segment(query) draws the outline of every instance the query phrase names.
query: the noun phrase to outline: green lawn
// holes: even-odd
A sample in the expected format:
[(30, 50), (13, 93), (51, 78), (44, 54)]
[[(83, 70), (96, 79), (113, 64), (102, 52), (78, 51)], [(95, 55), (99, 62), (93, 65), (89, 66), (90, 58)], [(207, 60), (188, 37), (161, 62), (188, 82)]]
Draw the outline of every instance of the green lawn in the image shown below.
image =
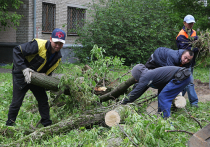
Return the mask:
[[(83, 126), (73, 129), (71, 131), (59, 134), (49, 134), (47, 138), (39, 140), (32, 138), (29, 142), (25, 142), (22, 146), (63, 146), (76, 147), (80, 146), (89, 147), (96, 146), (100, 147), (112, 146), (134, 146), (135, 143), (139, 146), (149, 147), (154, 146), (164, 147), (168, 146), (173, 147), (185, 147), (187, 142), (191, 136), (187, 133), (181, 132), (165, 132), (165, 130), (185, 130), (194, 133), (200, 130), (199, 124), (190, 117), (191, 116), (185, 112), (190, 112), (191, 115), (198, 120), (203, 127), (210, 123), (210, 119), (209, 115), (210, 111), (210, 102), (203, 103), (199, 103), (199, 108), (190, 107), (188, 99), (186, 109), (179, 109), (172, 112), (172, 116), (170, 119), (166, 120), (160, 117), (148, 115), (145, 110), (148, 104), (146, 104), (139, 106), (135, 104), (131, 106), (135, 112), (128, 112), (127, 117), (124, 122), (121, 123), (121, 126), (125, 132), (117, 126), (111, 128), (107, 127), (103, 124), (97, 124), (87, 128)], [(0, 102), (0, 146), (7, 144), (13, 143), (24, 137), (27, 131), (33, 129), (29, 126), (35, 126), (40, 119), (40, 114), (36, 111), (32, 112), (31, 110), (37, 108), (37, 102), (30, 91), (25, 95), (24, 101), (17, 118), (15, 127), (9, 127), (5, 126), (5, 123), (12, 98), (12, 75), (9, 73), (0, 73), (0, 93), (1, 97)], [(66, 119), (73, 115), (77, 117), (83, 114), (86, 110), (78, 106), (72, 106), (73, 111), (68, 110), (66, 105), (59, 107), (52, 107), (50, 113), (53, 123), (55, 123)], [(199, 79), (203, 82), (208, 82), (209, 69), (207, 68), (198, 67), (194, 69), (194, 78)], [(78, 76), (75, 72), (79, 72), (81, 68), (79, 65), (65, 64), (55, 72), (61, 72), (67, 74), (69, 73)], [(110, 73), (112, 81), (132, 68), (128, 67), (121, 70), (115, 69), (117, 72)], [(111, 100), (108, 102), (102, 103), (103, 106), (108, 106), (114, 104)], [(124, 81), (131, 75), (128, 75), (121, 78), (120, 82)], [(51, 102), (53, 98), (49, 92), (47, 93)], [(65, 96), (64, 98), (71, 100), (73, 97)], [(152, 94), (148, 92), (141, 97)], [(39, 125), (37, 129), (44, 127)], [(82, 73), (78, 73), (79, 77)], [(123, 95), (119, 98), (122, 99)], [(172, 122), (173, 126), (169, 123)]]

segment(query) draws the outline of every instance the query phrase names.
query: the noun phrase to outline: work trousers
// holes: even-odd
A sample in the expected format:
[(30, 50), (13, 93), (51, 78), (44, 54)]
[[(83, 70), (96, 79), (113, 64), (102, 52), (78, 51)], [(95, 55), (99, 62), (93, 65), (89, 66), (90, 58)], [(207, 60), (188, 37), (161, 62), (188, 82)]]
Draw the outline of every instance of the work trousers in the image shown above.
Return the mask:
[(158, 106), (159, 110), (163, 113), (163, 117), (166, 118), (170, 117), (171, 107), (172, 102), (175, 97), (189, 84), (192, 77), (193, 76), (191, 76), (186, 79), (182, 81), (178, 81), (174, 79), (171, 80), (162, 90), (159, 94), (158, 97)]
[(190, 82), (185, 88), (182, 93), (183, 97), (187, 91), (189, 102), (190, 100), (190, 104), (193, 106), (194, 105), (198, 105), (198, 98), (194, 87), (194, 83), (192, 82), (194, 82), (193, 77), (192, 73), (193, 75), (193, 68), (190, 68), (192, 74), (191, 75), (192, 77)]
[(30, 84), (26, 85), (23, 89), (19, 89), (19, 88), (15, 83), (13, 78), (13, 97), (12, 102), (9, 109), (7, 124), (9, 122), (15, 122), (19, 111), (23, 101), (24, 97), (26, 93), (29, 89), (31, 90), (35, 97), (38, 102), (39, 114), (40, 112), (41, 118), (41, 124), (43, 124), (45, 126), (51, 125), (52, 123), (51, 119), (50, 121), (49, 109), (48, 98), (45, 89), (41, 87), (34, 85)]

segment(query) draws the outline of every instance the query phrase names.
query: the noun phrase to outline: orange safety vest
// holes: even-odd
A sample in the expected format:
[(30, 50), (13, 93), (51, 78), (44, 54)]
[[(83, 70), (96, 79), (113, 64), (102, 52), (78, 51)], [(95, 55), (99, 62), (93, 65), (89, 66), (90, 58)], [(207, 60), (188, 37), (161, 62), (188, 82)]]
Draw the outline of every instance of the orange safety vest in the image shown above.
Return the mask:
[[(179, 33), (176, 38), (176, 40), (178, 36), (183, 35), (187, 38), (189, 37), (187, 33), (182, 29)], [(192, 29), (193, 33), (192, 32), (191, 37), (197, 36), (196, 35), (196, 31)]]

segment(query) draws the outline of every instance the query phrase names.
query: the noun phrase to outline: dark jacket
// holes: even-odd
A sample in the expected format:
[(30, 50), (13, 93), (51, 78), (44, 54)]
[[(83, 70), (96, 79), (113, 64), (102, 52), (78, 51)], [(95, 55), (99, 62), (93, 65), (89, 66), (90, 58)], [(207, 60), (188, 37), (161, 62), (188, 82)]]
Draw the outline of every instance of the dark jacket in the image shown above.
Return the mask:
[(35, 39), (31, 41), (20, 45), (15, 47), (13, 50), (13, 72), (12, 70), (13, 75), (13, 79), (16, 85), (17, 84), (21, 90), (23, 88), (28, 84), (23, 80), (25, 80), (22, 70), (26, 68), (30, 68), (37, 72), (44, 73), (47, 75), (50, 75), (55, 69), (58, 65), (61, 60), (61, 56), (62, 58), (60, 51), (55, 53), (55, 55), (51, 61), (50, 63), (46, 64), (51, 54), (51, 45), (50, 41), (39, 39)]
[[(181, 66), (181, 59), (182, 53), (185, 51), (181, 49), (179, 50), (174, 50), (167, 48), (163, 47), (159, 47), (161, 48), (156, 49), (154, 53), (153, 54), (153, 59), (157, 67), (170, 66)], [(191, 61), (190, 63), (183, 65), (183, 67), (187, 67), (187, 68), (191, 66)]]
[(179, 33), (176, 38), (176, 42), (178, 49), (188, 49), (193, 51), (194, 52), (198, 52), (198, 49), (197, 48), (193, 48), (192, 50), (192, 45), (190, 43), (191, 41), (199, 39), (198, 38), (198, 37), (195, 30), (192, 29), (190, 35), (192, 37), (191, 40), (190, 40), (188, 35), (185, 29), (185, 26), (183, 26), (183, 28)]
[(192, 60), (192, 66), (193, 68), (196, 63), (195, 61), (196, 55), (198, 52), (198, 48), (192, 48), (192, 45), (190, 43), (191, 41), (199, 39), (198, 38), (198, 37), (195, 30), (192, 29), (190, 35), (192, 37), (191, 40), (190, 40), (185, 28), (185, 26), (183, 26), (183, 28), (179, 33), (176, 38), (176, 42), (178, 49), (188, 49), (193, 51), (194, 52), (194, 56)]
[[(138, 74), (132, 74), (134, 78), (138, 81), (138, 84), (135, 85), (137, 85), (128, 95), (128, 99), (124, 99), (123, 103), (127, 103), (135, 101), (138, 98), (150, 87), (152, 87), (160, 90), (164, 88), (166, 84), (168, 84), (173, 78), (174, 80), (175, 74), (176, 74), (178, 70), (182, 69), (182, 67), (173, 66), (169, 66), (157, 68), (150, 70), (146, 69), (148, 68), (143, 68), (143, 66), (136, 65), (134, 68), (140, 68), (141, 74), (139, 71), (140, 75), (140, 76), (135, 76)], [(137, 80), (136, 78), (140, 77)], [(144, 70), (141, 70), (142, 69)]]

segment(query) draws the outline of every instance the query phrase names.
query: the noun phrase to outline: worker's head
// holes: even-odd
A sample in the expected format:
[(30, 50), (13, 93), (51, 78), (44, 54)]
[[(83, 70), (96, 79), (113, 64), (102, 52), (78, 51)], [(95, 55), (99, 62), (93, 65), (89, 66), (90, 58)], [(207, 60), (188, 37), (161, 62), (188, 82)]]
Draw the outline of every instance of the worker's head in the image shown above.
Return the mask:
[(50, 38), (51, 46), (51, 52), (54, 53), (60, 51), (60, 49), (64, 46), (62, 45), (66, 43), (65, 42), (66, 33), (61, 29), (58, 28), (54, 29)]
[(181, 64), (184, 64), (182, 65), (187, 64), (193, 59), (194, 53), (194, 52), (190, 50), (186, 50), (182, 53), (181, 60)]
[(142, 64), (138, 64), (136, 65), (135, 65), (131, 71), (132, 76), (135, 78), (136, 82), (138, 82), (140, 77), (141, 77), (141, 74), (146, 71), (149, 70), (145, 67), (146, 66)]
[(183, 20), (184, 26), (188, 29), (192, 29), (195, 22), (195, 18), (191, 15), (186, 15), (184, 18), (184, 22)]

